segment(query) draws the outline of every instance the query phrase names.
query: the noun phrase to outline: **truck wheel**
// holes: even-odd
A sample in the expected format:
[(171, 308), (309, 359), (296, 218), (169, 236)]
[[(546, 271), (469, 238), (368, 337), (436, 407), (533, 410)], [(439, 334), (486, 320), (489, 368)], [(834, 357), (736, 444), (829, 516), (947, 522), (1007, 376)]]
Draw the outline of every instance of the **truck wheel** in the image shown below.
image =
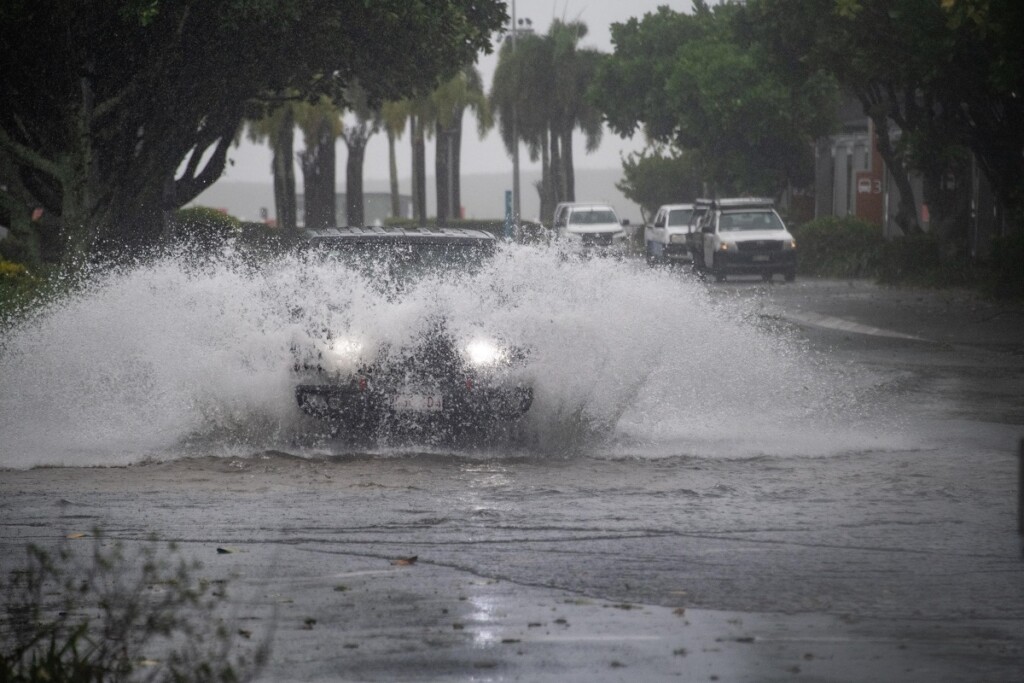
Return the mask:
[(786, 282), (791, 282), (795, 281), (796, 273), (795, 269), (790, 269), (784, 272), (784, 278)]
[(645, 244), (645, 256), (647, 264), (652, 266), (655, 264), (655, 260), (651, 244), (648, 240)]
[(711, 269), (712, 274), (716, 282), (724, 282), (726, 279), (726, 273), (724, 267), (717, 262), (713, 262)]

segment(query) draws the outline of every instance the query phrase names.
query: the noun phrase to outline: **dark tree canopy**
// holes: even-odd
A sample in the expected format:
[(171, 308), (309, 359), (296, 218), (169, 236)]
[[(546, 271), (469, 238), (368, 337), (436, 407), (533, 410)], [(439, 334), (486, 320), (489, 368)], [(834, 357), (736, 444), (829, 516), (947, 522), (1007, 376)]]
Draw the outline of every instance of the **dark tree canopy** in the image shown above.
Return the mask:
[(769, 52), (793, 70), (816, 68), (830, 71), (843, 86), (857, 97), (883, 137), (893, 125), (901, 136), (887, 163), (891, 166), (905, 163), (922, 171), (925, 177), (944, 174), (956, 159), (955, 146), (969, 148), (1012, 220), (1024, 220), (1024, 55), (1019, 39), (1024, 28), (1024, 4), (1018, 0), (769, 0), (753, 0), (743, 9), (750, 32), (769, 47)]
[(160, 235), (163, 213), (184, 205), (221, 176), (227, 152), (245, 114), (270, 105), (284, 93), (311, 99), (321, 94), (335, 95), (355, 80), (365, 87), (372, 102), (431, 90), (441, 76), (450, 75), (490, 47), (490, 36), (506, 22), (505, 3), (498, 0), (106, 0), (5, 0), (0, 6), (0, 174), (0, 217), (14, 225), (25, 222), (36, 207), (46, 211), (37, 230), (72, 253), (88, 252), (103, 240), (118, 244), (148, 243)]
[(807, 71), (800, 79), (780, 72), (761, 44), (749, 40), (736, 29), (741, 5), (725, 4), (711, 8), (697, 1), (694, 14), (684, 14), (662, 7), (656, 12), (612, 26), (614, 54), (600, 66), (589, 97), (603, 108), (610, 127), (619, 135), (630, 136), (639, 128), (653, 141), (687, 151), (711, 185), (712, 192), (778, 193), (790, 185), (803, 186), (811, 182), (811, 143), (814, 138), (829, 131), (832, 124), (832, 106), (837, 92), (829, 76)]

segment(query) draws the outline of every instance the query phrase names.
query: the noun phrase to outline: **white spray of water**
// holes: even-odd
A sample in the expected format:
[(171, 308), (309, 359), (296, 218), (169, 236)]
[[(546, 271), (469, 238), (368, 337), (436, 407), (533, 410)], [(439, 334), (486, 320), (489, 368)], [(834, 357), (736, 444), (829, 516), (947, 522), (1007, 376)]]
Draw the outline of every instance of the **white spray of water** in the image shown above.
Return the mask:
[(275, 448), (294, 449), (295, 437), (311, 426), (294, 404), (291, 343), (311, 331), (346, 329), (365, 337), (400, 341), (415, 338), (433, 316), (443, 312), (454, 333), (482, 330), (530, 350), (528, 372), (536, 397), (523, 426), (529, 448), (541, 454), (590, 453), (732, 457), (765, 453), (810, 454), (872, 447), (847, 432), (837, 445), (835, 414), (850, 412), (849, 399), (837, 392), (837, 377), (817, 366), (790, 338), (752, 324), (742, 303), (713, 301), (704, 285), (675, 273), (649, 270), (635, 261), (603, 258), (579, 259), (548, 249), (507, 246), (480, 272), (447, 280), (427, 279), (395, 298), (386, 296), (361, 274), (329, 264), (286, 258), (255, 270), (233, 254), (197, 267), (172, 256), (148, 265), (96, 275), (78, 294), (7, 330), (0, 348), (0, 466), (21, 468), (39, 465), (114, 465), (192, 453), (198, 442), (205, 453), (228, 454)]

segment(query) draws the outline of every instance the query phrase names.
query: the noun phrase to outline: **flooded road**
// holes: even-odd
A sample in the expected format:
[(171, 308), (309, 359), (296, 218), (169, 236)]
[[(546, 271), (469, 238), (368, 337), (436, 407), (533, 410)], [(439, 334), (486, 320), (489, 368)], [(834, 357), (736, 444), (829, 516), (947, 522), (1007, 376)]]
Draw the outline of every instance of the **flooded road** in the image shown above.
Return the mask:
[[(527, 342), (534, 350), (535, 407), (520, 433), (488, 448), (349, 443), (326, 435), (314, 438), (289, 401), (286, 323), (273, 317), (283, 301), (307, 300), (322, 275), (306, 271), (299, 280), (261, 280), (227, 269), (188, 279), (172, 270), (135, 272), (7, 337), (1, 358), (0, 539), (5, 573), (26, 543), (56, 544), (73, 532), (98, 528), (132, 543), (155, 533), (195, 553), (211, 576), (231, 577), (240, 620), (276, 632), (267, 680), (709, 680), (964, 680), (1020, 681), (1024, 655), (1024, 567), (1016, 524), (1017, 443), (1024, 434), (1024, 326), (1019, 313), (961, 294), (882, 289), (866, 283), (799, 281), (792, 285), (733, 282), (717, 285), (627, 262), (570, 264), (529, 253), (490, 274), (498, 289), (432, 291), (411, 308), (376, 302), (379, 324), (399, 327), (437, 300)], [(353, 288), (324, 307), (326, 316), (363, 296)], [(158, 300), (177, 316), (149, 315)], [(394, 566), (392, 560), (416, 556), (414, 565)]]

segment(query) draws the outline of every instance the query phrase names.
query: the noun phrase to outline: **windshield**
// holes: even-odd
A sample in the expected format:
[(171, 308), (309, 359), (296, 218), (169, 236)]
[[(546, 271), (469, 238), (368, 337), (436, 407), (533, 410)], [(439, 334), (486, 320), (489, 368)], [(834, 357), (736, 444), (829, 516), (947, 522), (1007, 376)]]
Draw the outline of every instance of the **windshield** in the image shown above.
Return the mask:
[(669, 212), (668, 221), (668, 226), (686, 226), (689, 224), (693, 211), (691, 210), (673, 210)]
[(617, 218), (613, 211), (607, 210), (591, 210), (573, 211), (570, 216), (569, 220), (569, 224), (580, 225), (607, 224), (611, 223), (618, 224)]
[(719, 218), (719, 232), (758, 230), (785, 230), (783, 223), (774, 211), (762, 210), (758, 211), (747, 211), (723, 212)]
[(494, 242), (464, 243), (419, 243), (383, 241), (341, 241), (323, 242), (316, 245), (317, 249), (325, 258), (334, 259), (383, 284), (407, 284), (431, 276), (476, 273), (494, 252)]

